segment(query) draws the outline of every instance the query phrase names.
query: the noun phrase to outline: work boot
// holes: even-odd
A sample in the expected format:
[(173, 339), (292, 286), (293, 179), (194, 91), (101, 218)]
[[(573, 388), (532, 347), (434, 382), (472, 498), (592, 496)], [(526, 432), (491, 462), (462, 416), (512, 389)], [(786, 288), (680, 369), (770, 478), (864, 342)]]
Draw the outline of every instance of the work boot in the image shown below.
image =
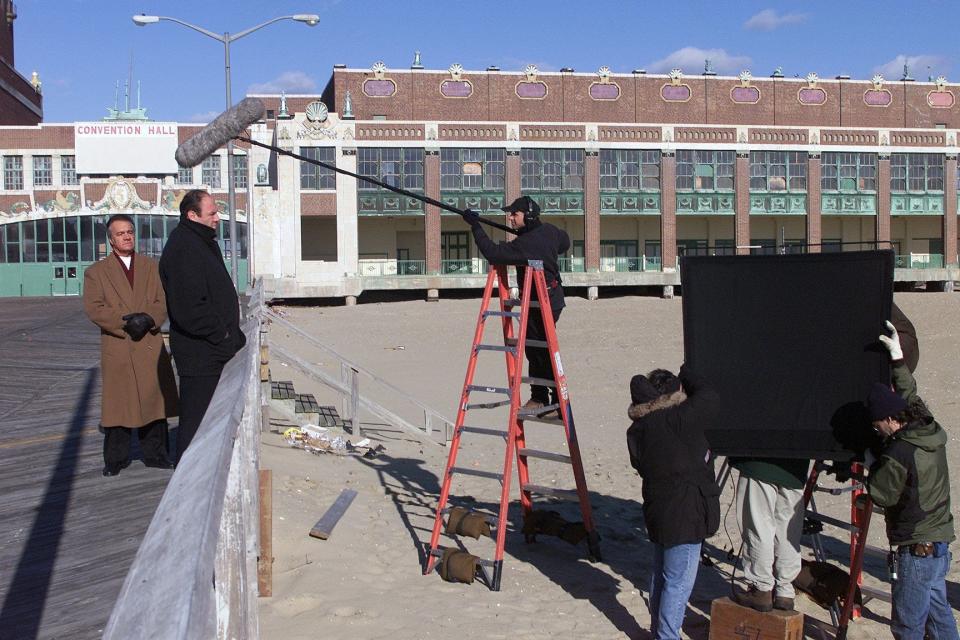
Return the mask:
[(773, 608), (778, 610), (791, 611), (795, 611), (795, 601), (793, 597), (779, 596), (775, 596), (773, 600)]
[(544, 403), (534, 398), (530, 398), (523, 406), (522, 408), (529, 411), (533, 412), (538, 409), (544, 408)]
[(772, 610), (773, 606), (773, 591), (762, 591), (758, 589), (753, 585), (749, 585), (747, 590), (737, 590), (734, 594), (734, 600), (742, 606), (748, 607), (761, 612), (768, 612)]

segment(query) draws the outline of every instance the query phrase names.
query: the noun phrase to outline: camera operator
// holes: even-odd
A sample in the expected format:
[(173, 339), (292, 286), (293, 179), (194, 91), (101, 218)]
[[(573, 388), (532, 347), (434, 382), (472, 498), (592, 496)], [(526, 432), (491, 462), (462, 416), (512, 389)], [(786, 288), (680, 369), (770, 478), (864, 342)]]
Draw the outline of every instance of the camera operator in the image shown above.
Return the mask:
[(891, 335), (879, 338), (890, 353), (894, 391), (887, 385), (876, 382), (870, 393), (867, 405), (874, 429), (884, 439), (878, 460), (868, 449), (866, 457), (870, 471), (867, 485), (870, 496), (875, 503), (885, 508), (886, 530), (891, 548), (889, 560), (892, 583), (892, 633), (897, 640), (918, 639), (957, 640), (960, 636), (947, 596), (945, 577), (952, 561), (948, 546), (955, 538), (951, 509), (949, 475), (945, 446), (948, 438), (918, 395), (916, 383), (905, 361), (897, 330), (888, 322)]

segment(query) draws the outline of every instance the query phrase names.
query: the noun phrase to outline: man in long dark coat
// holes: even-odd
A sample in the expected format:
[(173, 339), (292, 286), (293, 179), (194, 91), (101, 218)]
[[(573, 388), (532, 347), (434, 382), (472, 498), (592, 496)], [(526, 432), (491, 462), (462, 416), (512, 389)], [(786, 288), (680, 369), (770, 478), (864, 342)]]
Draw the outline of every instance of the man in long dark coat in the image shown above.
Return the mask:
[(134, 223), (128, 215), (115, 215), (108, 220), (107, 229), (112, 253), (88, 268), (84, 274), (83, 300), (86, 314), (101, 330), (102, 409), (100, 422), (104, 432), (104, 476), (115, 476), (128, 464), (132, 430), (137, 431), (145, 463), (148, 467), (173, 468), (166, 451), (166, 418), (177, 415), (177, 389), (169, 357), (159, 330), (167, 315), (164, 294), (155, 260), (135, 253)]

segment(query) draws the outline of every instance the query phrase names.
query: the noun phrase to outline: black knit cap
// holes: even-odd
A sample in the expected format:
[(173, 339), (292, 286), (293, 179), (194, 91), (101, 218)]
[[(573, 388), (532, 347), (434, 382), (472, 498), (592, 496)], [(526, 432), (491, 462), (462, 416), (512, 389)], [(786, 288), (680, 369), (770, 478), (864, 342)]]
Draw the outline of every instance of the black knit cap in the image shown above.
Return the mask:
[(874, 383), (870, 391), (867, 401), (867, 406), (871, 421), (881, 420), (898, 414), (907, 408), (907, 404), (905, 400), (897, 394), (891, 390), (890, 386), (882, 383)]
[(660, 391), (642, 374), (637, 374), (631, 379), (630, 386), (631, 400), (633, 404), (640, 404), (645, 403), (657, 398), (661, 395)]

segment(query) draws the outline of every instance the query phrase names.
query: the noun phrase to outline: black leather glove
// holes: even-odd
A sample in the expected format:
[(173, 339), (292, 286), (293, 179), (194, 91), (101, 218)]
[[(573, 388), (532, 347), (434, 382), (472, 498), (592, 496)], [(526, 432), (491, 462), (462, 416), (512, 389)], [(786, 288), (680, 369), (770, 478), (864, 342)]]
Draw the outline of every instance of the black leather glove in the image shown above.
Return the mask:
[(465, 222), (472, 227), (479, 224), (480, 214), (473, 210), (468, 209), (461, 212), (461, 215)]
[(140, 341), (155, 325), (155, 321), (149, 314), (139, 312), (128, 314), (121, 318), (126, 322), (122, 329), (135, 341)]

